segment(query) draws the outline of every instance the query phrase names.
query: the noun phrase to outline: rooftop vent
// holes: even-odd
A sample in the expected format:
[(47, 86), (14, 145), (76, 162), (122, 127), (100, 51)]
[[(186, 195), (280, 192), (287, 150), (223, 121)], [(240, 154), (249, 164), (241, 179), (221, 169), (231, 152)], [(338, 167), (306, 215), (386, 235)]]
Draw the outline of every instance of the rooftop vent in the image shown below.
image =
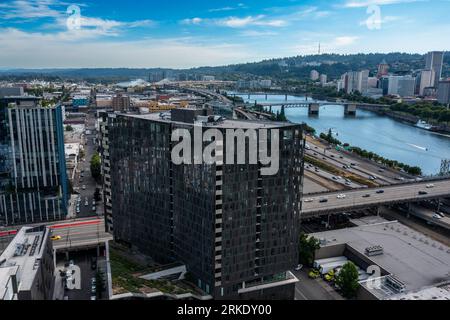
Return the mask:
[(384, 248), (381, 246), (373, 246), (365, 249), (365, 252), (367, 256), (374, 256), (383, 255), (384, 253)]

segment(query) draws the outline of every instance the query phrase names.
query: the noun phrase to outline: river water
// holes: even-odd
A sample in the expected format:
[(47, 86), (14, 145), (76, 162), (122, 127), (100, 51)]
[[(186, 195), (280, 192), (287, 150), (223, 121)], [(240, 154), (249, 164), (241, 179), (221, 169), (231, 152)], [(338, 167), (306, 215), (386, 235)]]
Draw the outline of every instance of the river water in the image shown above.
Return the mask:
[[(372, 112), (358, 109), (356, 116), (344, 116), (344, 106), (328, 105), (320, 108), (320, 116), (309, 116), (307, 108), (286, 108), (285, 112), (288, 119), (293, 122), (298, 123), (306, 122), (310, 126), (316, 129), (318, 135), (322, 132), (327, 133), (331, 128), (336, 138), (345, 143), (374, 152), (386, 158), (396, 160), (414, 166), (421, 167), (425, 175), (431, 175), (439, 173), (442, 159), (450, 159), (450, 136), (432, 132), (417, 128), (412, 125), (394, 120), (388, 117), (378, 115)], [(248, 100), (248, 95), (236, 94), (241, 97), (247, 102), (254, 103), (256, 99), (259, 103), (275, 103), (285, 101), (285, 95), (271, 95), (266, 99), (265, 95), (252, 95)], [(305, 101), (303, 97), (288, 96), (288, 101)], [(273, 107), (272, 109), (275, 113), (281, 107)]]

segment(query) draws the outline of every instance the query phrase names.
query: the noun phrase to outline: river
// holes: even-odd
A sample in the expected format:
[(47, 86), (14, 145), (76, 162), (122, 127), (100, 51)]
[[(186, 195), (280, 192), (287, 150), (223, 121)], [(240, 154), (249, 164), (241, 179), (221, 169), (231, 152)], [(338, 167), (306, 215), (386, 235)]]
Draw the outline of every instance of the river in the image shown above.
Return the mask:
[[(288, 119), (293, 122), (298, 123), (306, 122), (310, 126), (316, 129), (317, 134), (326, 133), (331, 129), (335, 133), (335, 137), (341, 141), (376, 153), (386, 158), (396, 160), (412, 166), (417, 166), (421, 167), (425, 175), (431, 175), (439, 173), (442, 159), (450, 159), (450, 135), (445, 135), (428, 131), (415, 127), (410, 124), (400, 122), (385, 116), (381, 116), (369, 111), (358, 109), (356, 116), (344, 116), (344, 106), (328, 105), (320, 108), (320, 116), (309, 116), (307, 108), (286, 108), (285, 112)], [(241, 97), (247, 102), (254, 103), (256, 99), (259, 103), (275, 103), (285, 101), (285, 95), (270, 95), (266, 101), (265, 95), (253, 95), (248, 100), (248, 95), (236, 94)], [(288, 96), (288, 101), (305, 101), (303, 97)], [(271, 110), (275, 112), (281, 108), (275, 107)]]

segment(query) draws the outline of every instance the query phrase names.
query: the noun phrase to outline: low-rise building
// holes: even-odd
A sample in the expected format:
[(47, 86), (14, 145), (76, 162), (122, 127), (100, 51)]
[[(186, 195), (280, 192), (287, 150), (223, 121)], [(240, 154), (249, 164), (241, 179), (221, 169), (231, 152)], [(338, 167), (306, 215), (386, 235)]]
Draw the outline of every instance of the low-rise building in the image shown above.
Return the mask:
[(54, 284), (54, 272), (55, 268), (52, 244), (50, 238), (50, 229), (44, 226), (35, 228), (27, 227), (22, 228), (5, 250), (0, 257), (0, 300), (49, 300), (53, 299)]
[[(388, 299), (397, 295), (421, 290), (428, 287), (436, 286), (450, 280), (450, 248), (435, 240), (396, 221), (391, 222), (378, 218), (374, 222), (368, 221), (352, 228), (322, 232), (311, 235), (321, 240), (322, 246), (316, 255), (316, 259), (323, 259), (332, 257), (345, 256), (363, 270), (368, 270), (369, 267), (378, 267), (380, 272), (378, 276), (361, 282), (358, 297), (364, 300), (376, 299), (381, 300)], [(367, 250), (374, 247), (381, 248), (378, 255), (371, 255)]]

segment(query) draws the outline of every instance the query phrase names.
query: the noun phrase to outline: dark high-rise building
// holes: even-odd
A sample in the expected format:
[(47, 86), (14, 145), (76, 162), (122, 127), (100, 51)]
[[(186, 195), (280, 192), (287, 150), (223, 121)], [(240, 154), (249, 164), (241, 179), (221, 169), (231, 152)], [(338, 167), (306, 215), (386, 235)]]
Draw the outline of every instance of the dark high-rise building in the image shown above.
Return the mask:
[[(300, 125), (284, 123), (225, 120), (207, 113), (203, 110), (184, 109), (173, 110), (171, 114), (123, 115), (110, 114), (109, 141), (110, 168), (115, 240), (125, 243), (152, 257), (160, 263), (179, 262), (185, 264), (197, 286), (217, 299), (293, 299), (296, 279), (289, 271), (298, 263), (298, 240), (301, 205), (303, 158), (303, 139)], [(223, 161), (227, 156), (227, 139), (233, 139), (225, 133), (228, 130), (257, 130), (279, 131), (279, 148), (279, 171), (273, 175), (264, 175), (262, 163), (233, 165)], [(213, 164), (173, 164), (171, 153), (175, 143), (170, 141), (174, 129), (186, 129), (193, 135), (199, 123), (203, 123), (200, 130), (216, 129), (223, 134), (224, 139), (217, 150), (218, 161)], [(235, 150), (228, 155), (238, 155)], [(250, 145), (250, 138), (243, 144)]]
[(61, 107), (47, 108), (40, 107), (38, 98), (26, 96), (0, 98), (0, 225), (9, 225), (65, 219), (67, 214), (68, 184), (65, 161), (63, 116)]

